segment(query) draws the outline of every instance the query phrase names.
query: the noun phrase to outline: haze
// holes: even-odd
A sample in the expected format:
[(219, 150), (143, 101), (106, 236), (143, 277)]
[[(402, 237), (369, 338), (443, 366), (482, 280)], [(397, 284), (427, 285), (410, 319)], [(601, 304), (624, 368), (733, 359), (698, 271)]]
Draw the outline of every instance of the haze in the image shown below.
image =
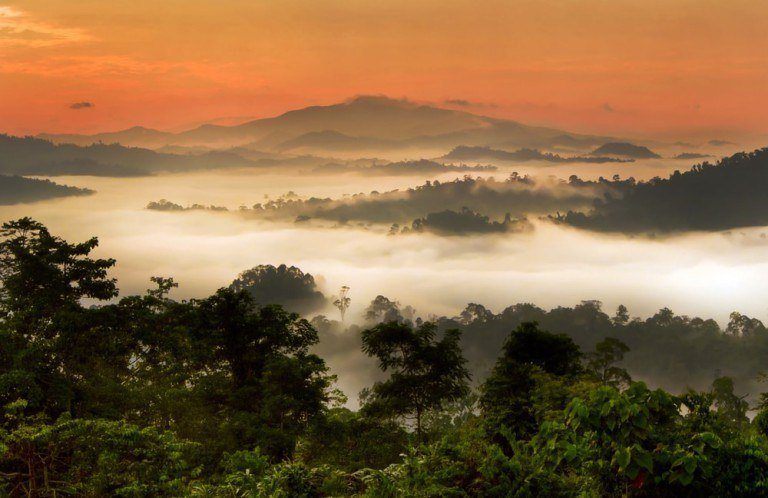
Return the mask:
[[(497, 311), (516, 302), (531, 302), (546, 308), (574, 304), (587, 299), (600, 299), (608, 310), (626, 304), (633, 316), (647, 317), (665, 306), (677, 313), (715, 318), (724, 325), (733, 310), (764, 319), (768, 314), (763, 297), (768, 289), (768, 265), (763, 258), (768, 242), (759, 228), (738, 230), (730, 233), (690, 234), (658, 239), (590, 234), (538, 221), (530, 234), (453, 237), (427, 235), (388, 237), (386, 225), (334, 228), (305, 228), (290, 222), (258, 221), (238, 213), (185, 212), (177, 214), (144, 210), (146, 203), (165, 197), (183, 204), (201, 203), (225, 206), (233, 210), (292, 190), (302, 196), (342, 196), (347, 193), (404, 188), (422, 182), (416, 177), (337, 179), (339, 178), (293, 175), (255, 175), (250, 172), (236, 171), (125, 179), (102, 179), (91, 177), (55, 177), (57, 182), (96, 189), (95, 195), (0, 208), (3, 220), (27, 214), (47, 224), (53, 232), (75, 241), (98, 235), (101, 242), (97, 255), (117, 258), (116, 274), (123, 294), (138, 294), (150, 286), (150, 276), (172, 276), (182, 285), (173, 295), (179, 298), (200, 297), (228, 284), (243, 270), (259, 264), (290, 264), (316, 275), (322, 291), (331, 296), (342, 284), (352, 287), (350, 316), (357, 322), (363, 309), (379, 293), (413, 306), (424, 317), (434, 314), (456, 315), (468, 302), (479, 302)], [(649, 169), (633, 168), (644, 179), (679, 165), (670, 162)], [(602, 167), (600, 173), (610, 176), (617, 166)], [(336, 314), (330, 306), (324, 313)]]
[[(98, 256), (113, 258), (121, 296), (145, 293), (153, 276), (175, 278), (174, 299), (204, 298), (258, 265), (293, 266), (313, 276), (324, 305), (303, 313), (308, 318), (326, 315), (325, 346), (333, 369), (353, 371), (344, 389), (353, 396), (373, 377), (361, 364), (357, 327), (372, 323), (363, 315), (379, 295), (416, 309), (411, 318), (451, 320), (472, 302), (498, 313), (515, 303), (532, 303), (548, 310), (597, 299), (608, 314), (625, 304), (631, 317), (643, 320), (668, 307), (678, 315), (716, 320), (731, 336), (767, 318), (768, 264), (764, 256), (768, 243), (768, 127), (764, 119), (768, 103), (768, 8), (755, 1), (463, 1), (378, 2), (304, 1), (273, 2), (17, 0), (0, 4), (0, 216), (5, 221), (30, 216), (70, 242), (99, 237)], [(687, 382), (709, 385), (709, 364), (681, 376), (685, 363), (677, 357), (646, 363), (657, 343), (639, 341), (634, 372), (655, 384), (683, 388)], [(753, 385), (758, 354), (749, 350), (743, 359), (721, 361), (740, 385)], [(582, 347), (593, 348), (595, 330), (579, 331), (555, 312), (552, 324), (578, 336)], [(498, 351), (475, 347), (476, 336), (464, 342), (475, 365), (490, 365)], [(331, 298), (348, 285), (351, 305), (344, 318)], [(696, 334), (700, 320), (685, 323)]]
[(539, 124), (555, 125), (581, 132), (685, 137), (709, 135), (764, 135), (768, 58), (767, 11), (759, 1), (558, 1), (471, 2), (467, 1), (375, 2), (310, 1), (262, 2), (227, 0), (214, 3), (174, 1), (97, 2), (86, 0), (16, 0), (0, 4), (0, 95), (0, 118), (4, 131), (16, 134), (47, 132), (98, 132), (138, 125), (178, 131), (204, 122), (227, 123), (239, 122), (313, 104), (330, 104), (357, 94), (385, 94)]

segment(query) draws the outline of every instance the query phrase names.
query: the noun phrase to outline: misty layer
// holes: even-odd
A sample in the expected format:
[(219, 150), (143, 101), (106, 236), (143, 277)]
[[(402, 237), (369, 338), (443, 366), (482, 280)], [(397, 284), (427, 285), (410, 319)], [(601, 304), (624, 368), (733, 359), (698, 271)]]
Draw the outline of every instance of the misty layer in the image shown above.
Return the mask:
[(666, 232), (700, 230), (722, 230), (739, 227), (768, 225), (768, 194), (764, 186), (768, 183), (768, 147), (749, 153), (739, 153), (713, 164), (704, 162), (683, 173), (677, 171), (665, 179), (656, 178), (649, 181), (639, 183), (620, 198), (609, 197), (597, 204), (590, 213), (569, 212), (565, 215), (556, 217), (558, 221), (577, 227), (600, 231), (617, 232)]
[(509, 151), (477, 146), (473, 147), (469, 146), (460, 146), (455, 148), (444, 157), (444, 159), (455, 160), (477, 160), (490, 159), (515, 162), (538, 161), (557, 163), (579, 163), (577, 162), (589, 163), (633, 162), (635, 159), (621, 159), (612, 157), (592, 156), (578, 156), (564, 157), (557, 154), (542, 152), (536, 149), (529, 149), (525, 148), (514, 151)]
[(94, 192), (88, 189), (62, 185), (47, 180), (26, 178), (18, 176), (12, 176), (0, 175), (0, 205), (8, 205), (32, 202), (56, 198), (72, 196), (80, 196), (93, 194)]

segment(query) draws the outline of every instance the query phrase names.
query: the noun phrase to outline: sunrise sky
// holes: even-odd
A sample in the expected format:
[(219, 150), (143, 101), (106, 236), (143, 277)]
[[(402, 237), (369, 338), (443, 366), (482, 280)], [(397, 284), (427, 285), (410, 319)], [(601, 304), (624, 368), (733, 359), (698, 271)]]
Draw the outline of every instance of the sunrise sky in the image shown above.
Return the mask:
[(14, 133), (107, 131), (139, 125), (179, 131), (219, 117), (225, 123), (273, 115), (298, 106), (333, 103), (358, 94), (385, 94), (538, 124), (557, 125), (574, 131), (686, 137), (768, 132), (768, 4), (758, 0), (592, 0), (484, 1), (168, 0), (0, 0), (0, 132)]

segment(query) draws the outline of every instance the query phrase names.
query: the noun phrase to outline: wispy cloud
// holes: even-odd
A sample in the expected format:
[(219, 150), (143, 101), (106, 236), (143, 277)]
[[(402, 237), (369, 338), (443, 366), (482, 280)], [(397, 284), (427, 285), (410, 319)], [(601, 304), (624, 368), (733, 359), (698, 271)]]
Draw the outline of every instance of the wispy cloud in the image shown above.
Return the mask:
[(495, 108), (498, 106), (493, 103), (489, 103), (473, 101), (468, 100), (464, 99), (446, 99), (443, 103), (447, 105), (459, 107), (464, 107), (487, 108)]
[(89, 109), (95, 107), (95, 106), (96, 105), (91, 102), (85, 101), (81, 102), (76, 102), (69, 105), (69, 108), (74, 110)]
[(90, 36), (82, 30), (58, 26), (38, 20), (23, 11), (10, 6), (0, 6), (0, 46), (47, 47), (76, 42), (90, 40)]

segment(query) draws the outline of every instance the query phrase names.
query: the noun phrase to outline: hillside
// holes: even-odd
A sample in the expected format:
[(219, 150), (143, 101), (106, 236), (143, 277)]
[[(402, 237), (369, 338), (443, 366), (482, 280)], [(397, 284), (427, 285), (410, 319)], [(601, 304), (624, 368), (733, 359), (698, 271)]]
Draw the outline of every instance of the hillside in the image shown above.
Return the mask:
[(33, 202), (63, 197), (89, 195), (95, 193), (92, 190), (58, 184), (47, 180), (27, 178), (15, 176), (0, 175), (0, 205), (10, 205)]
[(721, 160), (715, 164), (704, 162), (683, 173), (677, 171), (666, 179), (656, 179), (638, 184), (621, 197), (611, 197), (600, 203), (590, 212), (571, 212), (557, 218), (561, 222), (582, 228), (600, 231), (619, 232), (663, 232), (701, 230), (724, 230), (739, 227), (768, 225), (768, 193), (765, 188), (768, 183), (768, 147), (749, 153), (740, 153)]
[(660, 156), (644, 146), (640, 146), (624, 142), (611, 142), (603, 145), (592, 151), (590, 155), (597, 156), (615, 156), (626, 157), (636, 159), (643, 159), (660, 158)]

